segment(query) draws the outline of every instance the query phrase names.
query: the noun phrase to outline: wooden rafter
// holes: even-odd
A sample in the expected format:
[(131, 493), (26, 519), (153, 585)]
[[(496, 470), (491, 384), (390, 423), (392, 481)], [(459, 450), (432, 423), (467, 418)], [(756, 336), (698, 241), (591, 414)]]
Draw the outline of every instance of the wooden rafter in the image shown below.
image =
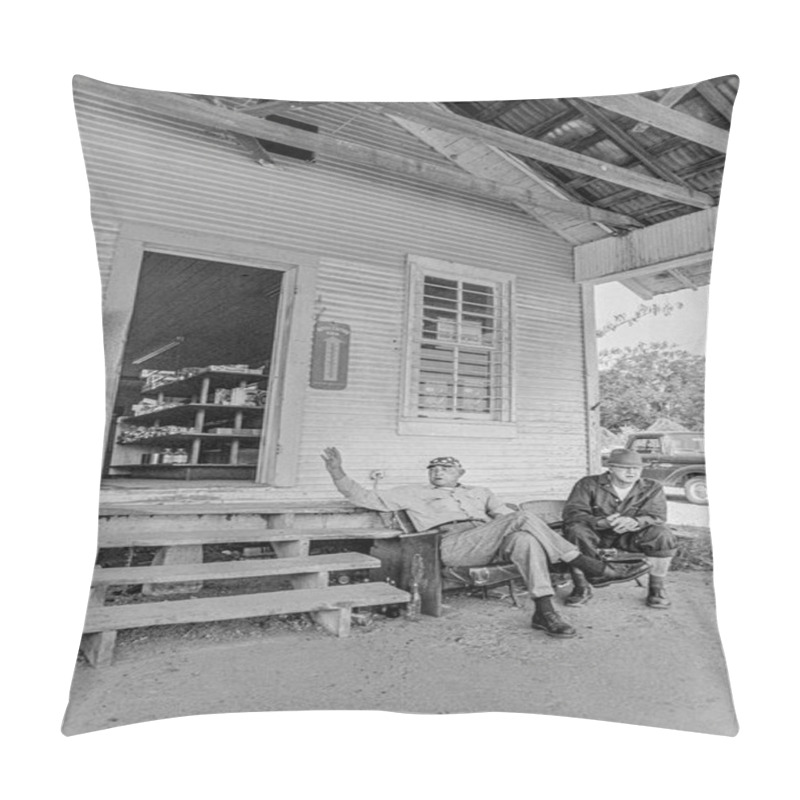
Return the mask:
[(585, 100), (607, 110), (647, 124), (720, 152), (726, 152), (728, 137), (727, 131), (691, 116), (666, 107), (658, 103), (637, 95), (621, 95), (617, 96), (585, 97)]
[(667, 272), (685, 288), (696, 291), (699, 288), (679, 269), (668, 269)]
[(172, 93), (144, 90), (107, 84), (77, 75), (74, 80), (75, 88), (100, 93), (114, 100), (130, 103), (163, 115), (214, 130), (221, 130), (296, 146), (351, 162), (408, 176), (443, 187), (480, 194), (499, 200), (558, 211), (580, 220), (604, 223), (622, 228), (640, 227), (638, 221), (626, 215), (557, 198), (542, 198), (526, 189), (472, 176), (457, 167), (401, 156), (390, 152), (321, 134), (308, 132)]
[[(678, 170), (678, 175), (683, 178), (691, 178), (712, 170), (719, 170), (724, 167), (725, 155), (715, 155), (701, 163), (684, 167)], [(582, 202), (588, 202), (598, 207), (607, 207), (624, 202), (636, 196), (636, 192), (628, 189), (623, 189), (600, 198), (588, 198), (582, 197)], [(582, 188), (588, 181), (579, 179), (569, 184), (564, 188)], [(645, 212), (650, 210), (645, 208)]]
[(548, 133), (576, 118), (576, 114), (573, 109), (566, 109), (566, 110), (548, 119), (538, 123), (522, 131), (521, 135), (532, 138), (537, 139), (544, 137)]
[(639, 162), (643, 164), (654, 174), (674, 183), (687, 186), (686, 182), (670, 170), (658, 163), (634, 138), (606, 116), (599, 108), (579, 99), (570, 99), (563, 101), (576, 109), (627, 153), (634, 156)]
[(495, 120), (509, 110), (519, 105), (525, 101), (519, 100), (513, 100), (511, 101), (494, 101), (477, 113), (474, 118), (481, 121), (488, 122)]
[(697, 91), (717, 112), (729, 122), (731, 121), (733, 104), (710, 82), (705, 82), (697, 85)]
[(643, 282), (635, 278), (620, 280), (619, 282), (642, 299), (646, 301), (652, 300), (655, 295)]
[[(684, 86), (674, 87), (667, 90), (662, 97), (658, 99), (658, 103), (667, 107), (673, 107), (695, 88), (698, 84), (689, 84)], [(641, 133), (651, 127), (647, 124), (639, 122), (631, 129), (631, 133)]]
[[(716, 154), (698, 164), (676, 170), (676, 174), (682, 178), (691, 178), (711, 168), (723, 168), (725, 161), (725, 154)], [(677, 138), (672, 138), (653, 147), (649, 152), (654, 157), (659, 157), (683, 146), (683, 142)], [(569, 186), (576, 188), (580, 188), (592, 182), (592, 178), (585, 176), (579, 176), (570, 181)], [(632, 165), (635, 161), (632, 157), (619, 165), (626, 167)], [(630, 190), (623, 190), (629, 196)]]
[[(581, 190), (582, 187), (573, 187), (556, 168), (546, 164), (538, 163), (536, 166), (535, 171), (555, 186), (566, 195), (573, 198), (578, 202), (585, 203), (586, 198)], [(525, 161), (527, 168), (532, 168)]]
[(467, 119), (425, 104), (407, 103), (365, 104), (391, 115), (399, 115), (443, 130), (460, 133), (496, 146), (518, 155), (531, 157), (536, 160), (633, 189), (638, 191), (700, 208), (707, 208), (714, 205), (714, 200), (704, 193), (664, 181), (550, 144), (534, 140), (493, 126)]
[(663, 106), (672, 108), (697, 87), (698, 84), (689, 84), (681, 86), (669, 88), (657, 102)]

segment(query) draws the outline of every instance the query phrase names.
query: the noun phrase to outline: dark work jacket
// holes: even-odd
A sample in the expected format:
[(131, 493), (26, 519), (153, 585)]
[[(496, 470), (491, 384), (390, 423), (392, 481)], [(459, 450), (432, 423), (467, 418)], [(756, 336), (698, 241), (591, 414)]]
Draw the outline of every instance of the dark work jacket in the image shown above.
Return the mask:
[(620, 500), (613, 488), (610, 473), (606, 472), (599, 475), (586, 476), (577, 482), (566, 502), (563, 512), (564, 525), (575, 523), (587, 523), (596, 531), (609, 531), (609, 526), (604, 519), (615, 512), (638, 520), (641, 528), (654, 524), (662, 524), (666, 522), (667, 512), (666, 498), (662, 484), (657, 481), (645, 478), (638, 479), (624, 500)]

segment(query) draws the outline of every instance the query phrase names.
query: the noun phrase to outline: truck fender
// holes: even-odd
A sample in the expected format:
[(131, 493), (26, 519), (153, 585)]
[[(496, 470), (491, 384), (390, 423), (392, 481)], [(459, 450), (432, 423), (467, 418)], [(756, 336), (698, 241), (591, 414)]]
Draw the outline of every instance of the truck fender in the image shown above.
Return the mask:
[(685, 466), (675, 470), (663, 481), (665, 485), (681, 487), (688, 478), (695, 476), (703, 476), (707, 473), (705, 466), (700, 464), (694, 464)]

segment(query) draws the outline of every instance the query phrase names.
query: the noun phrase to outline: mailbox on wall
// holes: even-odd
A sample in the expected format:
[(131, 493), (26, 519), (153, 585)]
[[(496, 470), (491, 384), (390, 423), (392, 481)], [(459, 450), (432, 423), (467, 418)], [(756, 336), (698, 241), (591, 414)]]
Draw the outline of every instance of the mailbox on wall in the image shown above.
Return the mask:
[(312, 351), (310, 384), (311, 388), (330, 390), (340, 390), (347, 387), (350, 333), (350, 326), (334, 322), (320, 321), (315, 325)]

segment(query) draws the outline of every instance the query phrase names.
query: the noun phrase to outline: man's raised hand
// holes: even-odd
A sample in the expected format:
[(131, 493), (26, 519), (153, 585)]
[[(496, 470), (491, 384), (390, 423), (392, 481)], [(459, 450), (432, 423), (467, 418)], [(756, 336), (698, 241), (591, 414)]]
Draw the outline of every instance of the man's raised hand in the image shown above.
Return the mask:
[(328, 447), (323, 450), (321, 455), (327, 470), (332, 477), (342, 477), (344, 474), (342, 463), (342, 457), (340, 451), (335, 447)]

